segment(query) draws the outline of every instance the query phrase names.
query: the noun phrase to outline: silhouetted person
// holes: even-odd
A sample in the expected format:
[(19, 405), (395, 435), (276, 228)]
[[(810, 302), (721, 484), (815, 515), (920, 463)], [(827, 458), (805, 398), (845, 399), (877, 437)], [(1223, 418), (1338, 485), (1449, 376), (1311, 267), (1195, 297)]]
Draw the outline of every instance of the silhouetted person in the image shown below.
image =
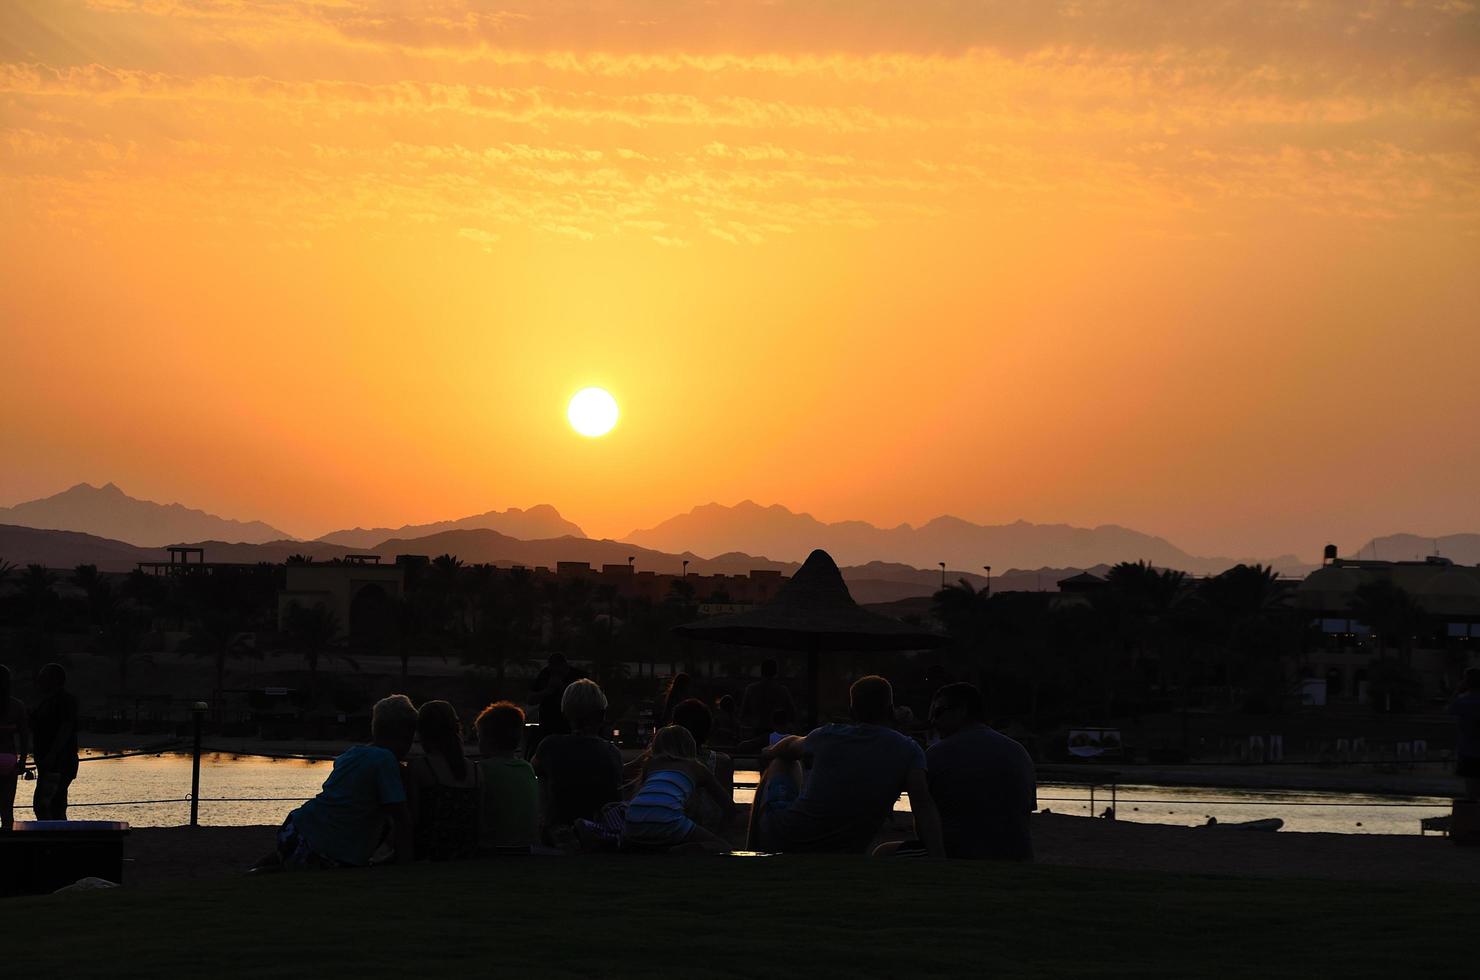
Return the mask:
[(278, 831), (275, 852), (258, 864), (257, 869), (308, 870), (368, 865), (382, 842), (389, 821), (396, 861), (409, 862), (414, 856), (412, 819), (400, 766), (415, 742), (419, 713), (406, 695), (392, 695), (377, 702), (372, 709), (372, 743), (352, 746), (334, 760), (333, 769), (318, 795), (290, 813)]
[(749, 737), (764, 736), (769, 732), (778, 711), (784, 712), (784, 722), (789, 725), (795, 718), (795, 707), (790, 693), (777, 676), (779, 664), (773, 659), (768, 658), (761, 665), (761, 679), (747, 686), (742, 697), (740, 715), (741, 724)]
[(672, 678), (665, 692), (658, 722), (658, 728), (664, 727), (672, 723), (674, 708), (681, 702), (690, 697), (691, 681), (690, 675), (685, 672), (678, 672)]
[(1457, 750), (1457, 774), (1464, 780), (1466, 799), (1473, 801), (1480, 800), (1480, 668), (1469, 668), (1464, 673), (1459, 692), (1450, 706), (1450, 713), (1455, 716), (1458, 725)]
[(78, 747), (77, 730), (79, 711), (77, 698), (66, 690), (66, 671), (61, 665), (53, 663), (40, 668), (36, 681), (38, 702), (31, 712), (30, 723), (37, 774), (37, 785), (32, 802), (37, 820), (66, 820), (69, 789), (78, 772)]
[(447, 860), (474, 856), (478, 845), (480, 781), (478, 768), (465, 758), (460, 720), (450, 702), (435, 700), (424, 703), (418, 713), (417, 732), (424, 754), (408, 764), (416, 855), (418, 859)]
[(557, 652), (550, 655), (545, 666), (536, 677), (531, 687), (527, 703), (539, 708), (538, 729), (526, 747), (527, 756), (532, 759), (541, 740), (549, 735), (569, 733), (572, 729), (571, 723), (561, 712), (561, 700), (566, 687), (581, 675), (570, 666), (564, 654)]
[(14, 802), (18, 778), (24, 773), (30, 738), (26, 707), (24, 703), (12, 696), (12, 676), (8, 667), (0, 664), (0, 832), (12, 829), (14, 821)]
[(710, 740), (715, 744), (732, 747), (740, 741), (740, 725), (737, 705), (734, 698), (727, 694), (717, 700), (713, 716)]
[(698, 790), (702, 789), (716, 806), (731, 809), (733, 804), (710, 770), (699, 762), (696, 742), (687, 728), (676, 724), (663, 727), (656, 732), (642, 768), (640, 787), (628, 806), (621, 836), (621, 846), (625, 849), (665, 850), (686, 845), (695, 845), (708, 851), (728, 851), (729, 844), (695, 822), (687, 813)]
[(510, 701), (500, 701), (488, 706), (476, 717), (475, 724), (480, 752), (484, 758), (479, 764), (481, 787), (480, 820), (480, 845), (485, 849), (528, 849), (539, 844), (539, 789), (533, 767), (517, 754), (524, 734), (525, 712)]
[(578, 819), (594, 820), (604, 804), (621, 800), (622, 761), (620, 750), (603, 736), (607, 697), (595, 681), (581, 679), (571, 682), (562, 695), (560, 711), (572, 724), (573, 732), (545, 736), (531, 761), (542, 791), (542, 820), (546, 841), (554, 843)]
[(1029, 860), (1033, 857), (1029, 817), (1037, 804), (1035, 767), (1028, 753), (1018, 742), (986, 725), (981, 691), (969, 683), (951, 683), (939, 689), (931, 705), (931, 725), (942, 738), (926, 751), (929, 787), (940, 813), (946, 853), (948, 857)]
[(677, 705), (673, 712), (673, 723), (689, 731), (696, 744), (696, 757), (699, 763), (711, 773), (724, 792), (727, 803), (719, 807), (707, 796), (696, 794), (691, 803), (690, 813), (703, 827), (721, 834), (727, 829), (734, 810), (728, 801), (733, 801), (734, 789), (734, 763), (730, 755), (710, 749), (707, 744), (712, 732), (713, 715), (705, 704), (697, 699), (691, 698)]
[[(892, 727), (894, 710), (892, 686), (885, 678), (872, 674), (856, 681), (849, 690), (853, 724), (825, 724), (805, 736), (788, 736), (761, 753), (767, 765), (755, 795), (750, 828), (751, 847), (763, 850), (864, 853), (889, 816), (901, 792), (908, 792), (917, 837), (931, 856), (943, 856), (940, 821), (927, 784), (925, 754), (918, 744)], [(811, 758), (811, 773), (803, 780), (802, 760)]]

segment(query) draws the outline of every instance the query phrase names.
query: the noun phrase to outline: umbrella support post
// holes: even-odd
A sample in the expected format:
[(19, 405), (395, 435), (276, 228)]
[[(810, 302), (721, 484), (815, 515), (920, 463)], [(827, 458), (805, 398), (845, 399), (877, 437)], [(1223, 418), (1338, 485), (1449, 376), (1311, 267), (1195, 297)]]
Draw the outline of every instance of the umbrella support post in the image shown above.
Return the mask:
[(809, 731), (816, 728), (820, 721), (820, 651), (814, 647), (807, 653), (807, 674), (809, 717)]

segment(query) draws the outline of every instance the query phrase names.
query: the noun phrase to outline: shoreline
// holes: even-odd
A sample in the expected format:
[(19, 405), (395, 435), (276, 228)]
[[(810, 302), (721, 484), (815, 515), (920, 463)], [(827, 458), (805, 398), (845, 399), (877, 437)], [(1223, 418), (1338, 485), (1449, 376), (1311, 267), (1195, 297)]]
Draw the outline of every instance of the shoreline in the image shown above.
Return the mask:
[[(1195, 764), (1180, 766), (1125, 765), (1111, 766), (1046, 763), (1037, 766), (1039, 785), (1097, 785), (1191, 787), (1408, 797), (1451, 798), (1461, 789), (1460, 782), (1439, 763), (1418, 764), (1408, 771), (1393, 772), (1389, 766), (1358, 762), (1341, 767), (1294, 764), (1245, 765)], [(207, 754), (294, 758), (330, 761), (353, 743), (339, 740), (233, 738), (205, 737), (202, 749)], [(136, 735), (85, 735), (79, 739), (85, 753), (103, 754), (128, 753), (191, 753), (190, 738), (144, 740)], [(736, 767), (742, 771), (752, 770), (754, 757), (739, 756)], [(636, 757), (636, 750), (623, 749), (624, 760)]]

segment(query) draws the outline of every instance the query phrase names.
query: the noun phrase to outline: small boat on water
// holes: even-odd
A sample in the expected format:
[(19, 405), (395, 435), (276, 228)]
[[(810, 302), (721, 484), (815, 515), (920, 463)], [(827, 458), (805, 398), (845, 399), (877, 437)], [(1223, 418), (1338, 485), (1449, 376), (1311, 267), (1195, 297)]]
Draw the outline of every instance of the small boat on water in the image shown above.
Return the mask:
[(1283, 826), (1284, 821), (1279, 818), (1267, 818), (1247, 821), (1228, 823), (1220, 822), (1214, 817), (1209, 817), (1207, 823), (1201, 826), (1228, 829), (1252, 831), (1272, 832), (1280, 830)]

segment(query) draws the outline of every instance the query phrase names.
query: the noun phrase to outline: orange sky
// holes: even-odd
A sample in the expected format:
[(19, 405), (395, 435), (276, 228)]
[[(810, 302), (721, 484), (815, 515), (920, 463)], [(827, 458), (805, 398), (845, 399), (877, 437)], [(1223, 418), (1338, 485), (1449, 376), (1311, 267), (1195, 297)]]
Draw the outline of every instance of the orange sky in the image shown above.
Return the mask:
[[(375, 0), (8, 0), (0, 5), (0, 505), (44, 495), (82, 479), (313, 535), (344, 525), (395, 525), (549, 501), (593, 534), (619, 535), (709, 500), (779, 502), (825, 519), (1116, 522), (1153, 532), (1202, 554), (1314, 554), (1328, 538), (1350, 549), (1372, 534), (1480, 529), (1480, 14), (1460, 0), (1261, 2), (736, 2), (717, 6), (641, 0), (398, 3)], [(625, 414), (612, 436), (587, 441), (565, 425), (564, 400), (588, 383), (609, 387)]]

